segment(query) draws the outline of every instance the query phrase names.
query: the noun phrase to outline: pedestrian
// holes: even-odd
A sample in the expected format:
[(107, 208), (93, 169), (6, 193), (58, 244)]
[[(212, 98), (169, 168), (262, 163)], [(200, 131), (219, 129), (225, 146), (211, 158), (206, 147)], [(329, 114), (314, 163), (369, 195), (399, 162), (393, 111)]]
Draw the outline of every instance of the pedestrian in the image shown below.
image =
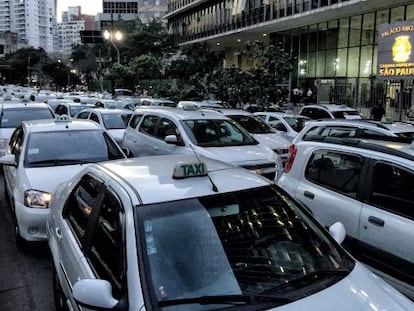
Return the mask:
[(371, 113), (371, 118), (376, 121), (381, 121), (383, 116), (385, 115), (385, 109), (383, 107), (382, 103), (378, 103), (372, 108)]

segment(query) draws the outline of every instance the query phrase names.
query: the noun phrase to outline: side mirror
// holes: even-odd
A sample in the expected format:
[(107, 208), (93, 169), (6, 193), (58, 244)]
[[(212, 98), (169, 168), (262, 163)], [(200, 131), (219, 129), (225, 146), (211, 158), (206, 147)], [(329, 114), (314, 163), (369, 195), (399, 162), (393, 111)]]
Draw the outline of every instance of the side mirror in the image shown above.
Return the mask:
[(165, 135), (164, 141), (168, 144), (172, 144), (179, 145), (179, 141), (176, 135), (167, 135), (166, 137)]
[(336, 222), (329, 227), (329, 231), (330, 235), (334, 238), (337, 243), (341, 244), (344, 240), (346, 236), (346, 233), (344, 225), (340, 222)]
[(11, 166), (17, 166), (16, 158), (15, 155), (11, 154), (9, 154), (0, 157), (0, 164)]
[(112, 286), (108, 281), (100, 279), (83, 279), (78, 281), (74, 284), (73, 291), (73, 296), (76, 301), (82, 306), (90, 309), (97, 310), (109, 310), (113, 309), (120, 302), (114, 298), (112, 294)]

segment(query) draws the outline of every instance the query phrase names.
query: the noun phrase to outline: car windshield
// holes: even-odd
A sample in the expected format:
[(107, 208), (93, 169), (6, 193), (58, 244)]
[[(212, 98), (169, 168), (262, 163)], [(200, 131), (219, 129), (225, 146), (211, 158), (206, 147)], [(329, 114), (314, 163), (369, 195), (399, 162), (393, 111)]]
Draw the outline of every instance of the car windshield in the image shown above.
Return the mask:
[(305, 124), (308, 120), (309, 119), (298, 117), (284, 117), (284, 119), (294, 131), (299, 132), (304, 128)]
[(274, 129), (260, 118), (259, 117), (244, 115), (233, 115), (229, 117), (231, 118), (237, 122), (243, 127), (250, 133), (255, 134), (262, 134), (275, 133)]
[(74, 131), (39, 132), (31, 133), (28, 138), (25, 155), (24, 167), (39, 167), (55, 165), (64, 165), (84, 163), (99, 162), (109, 160), (121, 159), (125, 157), (120, 150), (105, 132), (101, 130), (72, 130)]
[(47, 108), (31, 108), (24, 105), (24, 108), (8, 109), (3, 109), (2, 114), (0, 118), (0, 128), (14, 128), (18, 126), (22, 121), (32, 120), (45, 119), (50, 119), (54, 118), (53, 113)]
[(102, 114), (103, 124), (104, 122), (104, 127), (107, 129), (125, 129), (130, 117), (130, 114)]
[[(314, 223), (295, 203), (273, 186), (258, 188), (231, 193), (137, 207), (135, 215), (139, 228), (135, 232), (143, 245), (140, 249), (144, 254), (150, 287), (160, 306), (169, 305), (168, 310), (214, 310), (216, 306), (197, 304), (199, 297), (209, 297), (213, 302), (215, 297), (220, 297), (215, 304), (219, 305), (223, 297), (268, 296), (278, 297), (281, 293), (289, 300), (302, 298), (310, 293), (319, 291), (345, 277), (353, 267), (354, 262), (322, 232), (322, 228)], [(174, 302), (179, 302), (180, 306), (173, 308)]]
[(183, 126), (193, 143), (203, 147), (223, 147), (230, 146), (253, 145), (258, 144), (256, 140), (244, 129), (233, 121), (224, 119), (214, 119), (210, 120), (206, 119), (201, 119), (199, 120), (183, 120), (182, 122)]

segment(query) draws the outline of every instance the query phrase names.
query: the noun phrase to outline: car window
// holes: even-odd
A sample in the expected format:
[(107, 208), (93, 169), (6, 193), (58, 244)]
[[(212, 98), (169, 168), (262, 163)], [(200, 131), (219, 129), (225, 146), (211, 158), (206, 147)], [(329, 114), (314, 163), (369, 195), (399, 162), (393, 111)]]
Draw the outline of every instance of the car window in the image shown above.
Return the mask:
[(126, 123), (123, 117), (123, 115), (119, 114), (102, 114), (101, 117), (102, 115), (103, 124), (106, 129), (125, 129), (126, 127)]
[(74, 189), (70, 195), (65, 205), (63, 212), (63, 217), (67, 222), (73, 233), (76, 237), (81, 248), (83, 248), (84, 239), (88, 226), (88, 222), (97, 201), (98, 196), (103, 186), (103, 182), (89, 175), (84, 175), (79, 183)]
[(22, 146), (24, 141), (24, 131), (22, 126), (19, 126), (13, 133), (9, 141), (9, 145), (11, 153), (11, 154), (15, 155), (15, 157), (17, 165), (19, 165), (19, 161), (21, 153)]
[(237, 122), (243, 127), (250, 133), (257, 134), (263, 134), (274, 133), (274, 130), (266, 123), (260, 118), (251, 116), (241, 115), (233, 115), (229, 117), (231, 118)]
[(106, 189), (100, 205), (95, 208), (97, 215), (93, 217), (94, 221), (93, 230), (87, 242), (88, 247), (85, 251), (94, 271), (100, 279), (105, 279), (111, 283), (113, 292), (115, 298), (120, 298), (122, 282), (125, 273), (124, 262), (124, 245), (122, 236), (123, 210), (120, 201), (112, 191)]
[(336, 152), (321, 150), (317, 150), (312, 154), (308, 163), (307, 164), (305, 172), (305, 177), (309, 180), (317, 184), (328, 187), (333, 190), (354, 198), (356, 198), (358, 186), (361, 174), (362, 166), (362, 159), (358, 156)]
[(412, 185), (414, 185), (414, 173), (405, 169), (389, 163), (378, 162), (373, 166), (372, 183), (372, 190), (369, 196), (369, 202), (379, 207), (397, 214), (414, 219), (414, 189)]
[(82, 119), (88, 119), (89, 113), (88, 111), (84, 112), (80, 112), (77, 116), (77, 118)]
[(326, 111), (322, 109), (317, 109), (317, 114), (316, 112), (317, 118), (317, 119), (332, 118), (330, 114)]
[(291, 117), (284, 117), (284, 119), (294, 131), (299, 132), (303, 129), (307, 120), (308, 119), (303, 118)]
[(177, 135), (178, 138), (179, 136), (179, 132), (174, 122), (166, 118), (162, 118), (159, 123), (158, 129), (157, 130), (156, 137), (160, 138), (160, 139), (164, 140), (166, 136), (171, 135)]
[(94, 113), (91, 113), (90, 117), (90, 121), (91, 120), (99, 124), (100, 124), (98, 115)]
[(128, 124), (129, 124), (128, 126), (135, 129), (137, 126), (142, 117), (142, 115), (140, 114), (136, 114), (132, 116)]
[(182, 123), (188, 134), (193, 142), (200, 146), (209, 147), (216, 147), (236, 145), (252, 145), (257, 143), (251, 135), (243, 128), (234, 121), (224, 120), (215, 120), (202, 119), (198, 120), (183, 120)]
[(140, 125), (139, 130), (140, 132), (153, 136), (155, 136), (155, 132), (157, 124), (160, 118), (159, 116), (151, 115), (145, 115)]
[(58, 105), (55, 110), (55, 113), (58, 115), (69, 115), (68, 108), (64, 105)]
[(0, 118), (0, 128), (14, 128), (18, 126), (22, 121), (30, 120), (47, 119), (51, 119), (54, 117), (52, 112), (47, 107), (43, 108), (32, 108), (25, 106), (22, 108), (18, 108), (2, 109), (2, 114)]
[(343, 138), (348, 137), (356, 137), (357, 135), (357, 130), (359, 130), (355, 127), (350, 127), (332, 126), (328, 126), (324, 128), (323, 128), (319, 135), (326, 136), (335, 137), (339, 137)]

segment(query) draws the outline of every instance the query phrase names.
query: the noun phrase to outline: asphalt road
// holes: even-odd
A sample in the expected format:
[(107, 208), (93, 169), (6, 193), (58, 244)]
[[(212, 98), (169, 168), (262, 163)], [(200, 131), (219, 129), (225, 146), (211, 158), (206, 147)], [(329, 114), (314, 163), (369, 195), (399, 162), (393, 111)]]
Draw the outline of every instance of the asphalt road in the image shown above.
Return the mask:
[(17, 248), (15, 242), (13, 224), (10, 207), (4, 196), (3, 175), (0, 173), (0, 311), (51, 311), (55, 310), (53, 296), (51, 264), (47, 243), (39, 243), (31, 245), (22, 249)]

